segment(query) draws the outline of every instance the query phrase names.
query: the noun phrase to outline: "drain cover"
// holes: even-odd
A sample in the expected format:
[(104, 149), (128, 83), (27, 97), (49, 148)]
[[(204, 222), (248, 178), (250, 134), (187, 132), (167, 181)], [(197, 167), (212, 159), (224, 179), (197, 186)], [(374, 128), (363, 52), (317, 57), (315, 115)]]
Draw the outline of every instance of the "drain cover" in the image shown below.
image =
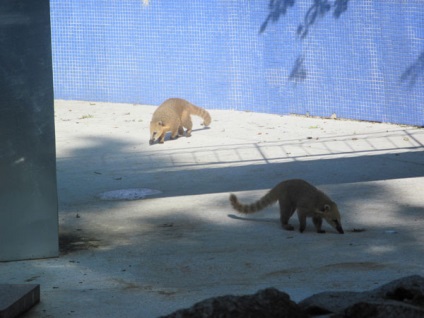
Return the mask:
[(131, 189), (123, 189), (104, 192), (99, 194), (98, 197), (102, 200), (137, 200), (145, 198), (147, 196), (149, 196), (161, 193), (161, 191), (156, 190), (152, 189), (142, 188), (133, 188)]

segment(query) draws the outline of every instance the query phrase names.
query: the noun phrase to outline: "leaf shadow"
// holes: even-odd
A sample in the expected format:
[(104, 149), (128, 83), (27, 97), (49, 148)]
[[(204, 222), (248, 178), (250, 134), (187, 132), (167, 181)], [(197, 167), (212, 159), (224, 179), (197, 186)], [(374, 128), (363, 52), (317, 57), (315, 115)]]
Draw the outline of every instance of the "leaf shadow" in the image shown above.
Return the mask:
[[(333, 1), (325, 0), (314, 0), (304, 16), (303, 22), (299, 23), (296, 33), (303, 40), (308, 34), (311, 27), (320, 19), (324, 18), (327, 13), (333, 10), (333, 18), (338, 19), (348, 8), (348, 4), (349, 0), (337, 0)], [(289, 8), (294, 7), (296, 0), (270, 0), (268, 5), (269, 13), (267, 17), (260, 27), (259, 33), (263, 33), (268, 26), (269, 22), (275, 23), (279, 21), (280, 17), (286, 15)]]

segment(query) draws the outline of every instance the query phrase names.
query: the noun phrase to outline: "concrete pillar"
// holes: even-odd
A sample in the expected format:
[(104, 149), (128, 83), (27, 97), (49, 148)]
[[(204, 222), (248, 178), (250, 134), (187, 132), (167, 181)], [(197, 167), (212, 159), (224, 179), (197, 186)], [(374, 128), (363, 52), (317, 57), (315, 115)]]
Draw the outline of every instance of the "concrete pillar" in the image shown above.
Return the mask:
[(49, 0), (0, 0), (0, 7), (0, 261), (52, 257), (58, 255), (58, 221), (56, 175), (53, 94), (53, 85), (50, 28)]

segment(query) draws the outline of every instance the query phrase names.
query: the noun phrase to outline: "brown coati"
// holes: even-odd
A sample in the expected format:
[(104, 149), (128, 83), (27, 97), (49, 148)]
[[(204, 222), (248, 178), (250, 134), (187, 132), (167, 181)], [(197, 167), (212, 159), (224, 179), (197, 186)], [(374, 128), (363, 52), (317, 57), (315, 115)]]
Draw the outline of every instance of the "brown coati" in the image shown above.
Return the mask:
[(167, 132), (171, 130), (171, 139), (175, 139), (180, 135), (184, 135), (184, 131), (183, 127), (187, 128), (185, 133), (187, 137), (191, 137), (192, 127), (191, 115), (196, 115), (204, 119), (202, 126), (209, 126), (211, 122), (211, 115), (204, 109), (194, 105), (184, 99), (176, 98), (170, 98), (161, 104), (154, 112), (150, 124), (150, 138), (149, 143), (152, 145), (157, 139), (160, 143), (164, 143), (164, 139)]
[(293, 179), (281, 182), (273, 188), (264, 196), (254, 203), (245, 205), (240, 203), (234, 194), (230, 194), (230, 201), (234, 209), (243, 214), (248, 214), (256, 212), (278, 201), (280, 206), (280, 221), (283, 228), (287, 230), (294, 230), (293, 226), (289, 224), (289, 220), (296, 210), (298, 215), (300, 225), (299, 230), (303, 232), (306, 226), (306, 218), (311, 217), (318, 233), (326, 233), (321, 228), (323, 218), (340, 233), (344, 233), (341, 223), (340, 213), (336, 204), (324, 193), (314, 186), (303, 180), (299, 179)]

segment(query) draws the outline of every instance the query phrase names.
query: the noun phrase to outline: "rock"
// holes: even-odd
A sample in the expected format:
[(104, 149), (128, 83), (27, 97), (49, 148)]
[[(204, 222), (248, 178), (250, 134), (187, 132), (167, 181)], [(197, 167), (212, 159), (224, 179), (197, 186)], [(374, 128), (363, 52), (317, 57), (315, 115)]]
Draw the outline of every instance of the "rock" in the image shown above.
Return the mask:
[(179, 310), (163, 318), (218, 318), (288, 317), (312, 317), (316, 316), (332, 318), (354, 318), (358, 317), (365, 318), (418, 318), (424, 317), (424, 277), (415, 275), (396, 280), (370, 291), (360, 292), (325, 292), (314, 295), (305, 299), (298, 304), (290, 300), (289, 295), (274, 288), (268, 288), (260, 291), (253, 295), (237, 296), (230, 295), (207, 299), (195, 304), (191, 308)]
[(305, 299), (299, 303), (299, 306), (311, 316), (316, 316), (326, 314), (330, 317), (394, 317), (399, 318), (420, 317), (424, 317), (424, 278), (418, 275), (414, 275), (396, 280), (370, 291), (360, 292), (325, 292), (314, 295)]
[(255, 295), (236, 296), (230, 295), (210, 298), (195, 304), (191, 308), (179, 310), (161, 318), (211, 318), (215, 317), (224, 318), (244, 318), (265, 317), (272, 318), (277, 317), (282, 318), (286, 317), (295, 318), (304, 318), (308, 317), (306, 314), (295, 302), (291, 301), (289, 295), (274, 288), (268, 288), (257, 292)]
[(424, 317), (424, 311), (418, 307), (409, 305), (408, 304), (390, 301), (385, 302), (363, 302), (357, 303), (345, 309), (342, 314), (336, 314), (329, 317), (336, 318), (354, 318), (358, 317), (365, 318), (398, 318), (402, 317), (409, 318), (415, 318)]

